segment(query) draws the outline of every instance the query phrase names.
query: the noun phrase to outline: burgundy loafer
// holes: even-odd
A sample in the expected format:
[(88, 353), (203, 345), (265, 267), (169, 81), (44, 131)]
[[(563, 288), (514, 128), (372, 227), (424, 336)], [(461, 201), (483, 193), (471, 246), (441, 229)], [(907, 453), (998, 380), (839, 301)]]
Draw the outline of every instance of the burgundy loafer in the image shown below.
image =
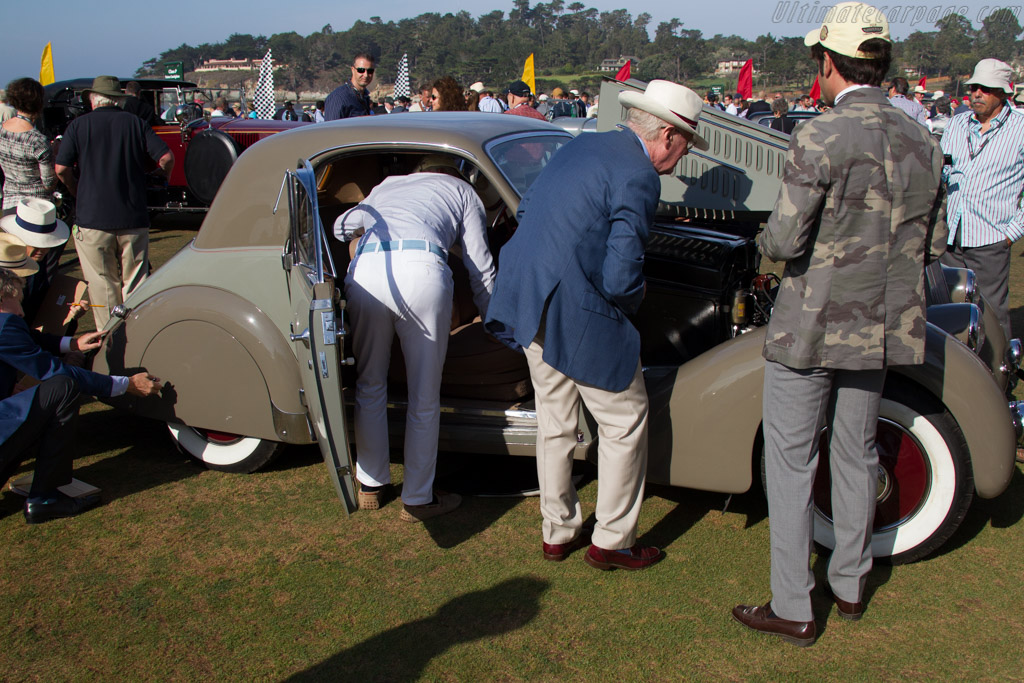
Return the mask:
[(834, 603), (836, 605), (839, 616), (849, 621), (856, 621), (862, 618), (864, 610), (864, 605), (862, 601), (850, 602), (838, 598), (827, 583), (825, 589), (826, 593)]
[(627, 550), (614, 550), (602, 549), (595, 545), (590, 546), (583, 559), (591, 566), (604, 571), (615, 569), (640, 570), (649, 567), (663, 559), (664, 553), (658, 548), (651, 546), (641, 546), (637, 544)]
[(559, 544), (555, 544), (543, 543), (543, 555), (545, 560), (559, 562), (564, 561), (573, 551), (590, 544), (593, 528), (584, 527), (576, 538), (567, 543)]
[(772, 610), (769, 602), (763, 606), (737, 605), (732, 611), (732, 615), (735, 620), (751, 629), (764, 633), (778, 636), (784, 640), (802, 647), (811, 646), (816, 640), (816, 626), (814, 621), (801, 622), (784, 619), (776, 615)]

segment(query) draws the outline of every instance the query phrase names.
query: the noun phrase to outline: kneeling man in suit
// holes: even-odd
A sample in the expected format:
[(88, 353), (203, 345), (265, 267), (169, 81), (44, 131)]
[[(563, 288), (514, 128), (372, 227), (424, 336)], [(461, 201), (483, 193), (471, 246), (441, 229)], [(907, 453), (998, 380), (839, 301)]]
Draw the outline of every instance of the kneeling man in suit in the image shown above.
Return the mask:
[[(137, 396), (148, 396), (160, 392), (159, 379), (142, 372), (130, 377), (106, 376), (62, 363), (56, 355), (72, 350), (84, 352), (100, 348), (105, 332), (93, 332), (74, 337), (58, 337), (35, 332), (22, 320), (23, 277), (35, 273), (39, 266), (27, 256), (24, 244), (12, 235), (0, 235), (0, 485), (7, 481), (21, 463), (35, 452), (36, 462), (35, 472), (24, 513), (26, 521), (31, 524), (76, 515), (97, 505), (101, 499), (98, 494), (73, 499), (59, 491), (58, 487), (71, 483), (73, 456), (70, 446), (74, 436), (81, 392), (102, 397), (118, 396), (127, 392)], [(39, 380), (40, 384), (12, 395), (19, 371)]]
[(654, 80), (643, 93), (623, 92), (618, 101), (629, 110), (626, 124), (620, 130), (576, 137), (554, 156), (520, 202), (517, 233), (502, 249), (501, 264), (485, 325), (498, 339), (525, 350), (534, 387), (538, 423), (537, 458), (543, 520), (543, 550), (545, 559), (559, 561), (591, 540), (583, 525), (580, 503), (571, 479), (581, 398), (599, 425), (599, 477), (595, 527), (585, 560), (597, 569), (644, 569), (661, 559), (662, 551), (635, 543), (646, 470), (648, 399), (641, 369), (639, 333), (627, 317), (636, 312), (644, 296), (643, 260), (660, 193), (659, 174), (669, 174), (692, 146), (707, 150), (707, 142), (695, 131), (703, 100), (691, 90), (671, 82)]

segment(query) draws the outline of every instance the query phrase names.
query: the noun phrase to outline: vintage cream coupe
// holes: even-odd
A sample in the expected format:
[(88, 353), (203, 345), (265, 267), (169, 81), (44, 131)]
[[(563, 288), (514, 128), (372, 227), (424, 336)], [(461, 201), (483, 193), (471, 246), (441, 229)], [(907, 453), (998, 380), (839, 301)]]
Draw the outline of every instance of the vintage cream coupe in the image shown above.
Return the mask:
[[(243, 152), (225, 179), (196, 238), (145, 282), (112, 317), (107, 344), (94, 363), (98, 371), (121, 373), (142, 366), (169, 383), (160, 398), (118, 400), (118, 405), (165, 422), (182, 448), (214, 469), (248, 473), (266, 464), (288, 444), (318, 443), (344, 506), (353, 509), (352, 456), (346, 414), (353, 378), (346, 336), (342, 285), (349, 250), (329, 233), (334, 219), (389, 175), (408, 173), (425, 154), (446, 154), (459, 161), (487, 208), (491, 244), (501, 268), (500, 248), (516, 228), (515, 213), (520, 197), (571, 135), (547, 122), (470, 112), (367, 117), (304, 127), (269, 137)], [(750, 234), (764, 217), (781, 173), (786, 138), (766, 129), (708, 112), (700, 127), (713, 146), (705, 156), (691, 153), (665, 182), (662, 207), (646, 255), (647, 297), (635, 320), (643, 338), (642, 358), (652, 406), (649, 481), (731, 494), (762, 486), (761, 392), (763, 369), (761, 351), (774, 285), (771, 275), (758, 276), (759, 260)], [(877, 433), (881, 458), (873, 549), (876, 556), (904, 562), (922, 557), (940, 546), (959, 525), (974, 496), (995, 497), (1006, 488), (1014, 468), (1016, 408), (1006, 400), (1007, 381), (1016, 371), (1016, 346), (997, 334), (965, 271), (937, 271), (931, 281), (938, 324), (928, 324), (926, 364), (890, 370)], [(456, 303), (442, 390), (441, 449), (478, 454), (534, 455), (536, 423), (525, 360), (482, 333), (455, 261)], [(394, 358), (390, 399), (394, 444), (404, 427), (403, 364)], [(815, 540), (832, 546), (827, 469), (822, 466)], [(595, 428), (585, 411), (580, 414), (578, 455), (584, 459), (594, 452)], [(552, 215), (551, 230), (573, 217)]]

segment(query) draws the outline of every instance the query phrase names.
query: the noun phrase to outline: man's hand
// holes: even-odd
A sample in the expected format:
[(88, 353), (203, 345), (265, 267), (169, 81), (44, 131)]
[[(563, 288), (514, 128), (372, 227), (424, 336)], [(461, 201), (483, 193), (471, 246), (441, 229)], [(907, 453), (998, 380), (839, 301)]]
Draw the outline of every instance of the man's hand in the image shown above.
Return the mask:
[(130, 377), (127, 389), (127, 393), (133, 395), (143, 397), (159, 394), (161, 387), (159, 378), (152, 376), (146, 372), (140, 372)]
[(104, 331), (86, 333), (71, 339), (71, 350), (85, 352), (100, 348), (107, 332)]
[(85, 314), (89, 307), (89, 301), (83, 299), (82, 301), (73, 303), (70, 308), (73, 319), (77, 320)]

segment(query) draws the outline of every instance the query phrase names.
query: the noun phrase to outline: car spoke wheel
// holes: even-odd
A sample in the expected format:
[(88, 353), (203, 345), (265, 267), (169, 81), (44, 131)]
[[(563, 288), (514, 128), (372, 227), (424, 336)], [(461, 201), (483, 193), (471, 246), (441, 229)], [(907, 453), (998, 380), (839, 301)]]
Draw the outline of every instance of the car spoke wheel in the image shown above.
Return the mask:
[(258, 438), (194, 428), (183, 425), (169, 423), (168, 428), (172, 437), (183, 450), (203, 463), (209, 469), (238, 473), (249, 473), (254, 472), (271, 462), (283, 449), (285, 444)]
[[(922, 392), (904, 389), (897, 385), (887, 390), (881, 402), (876, 444), (879, 456), (877, 501), (871, 546), (873, 556), (896, 564), (912, 562), (925, 557), (943, 544), (960, 525), (973, 498), (973, 479), (965, 440), (953, 417), (936, 401)], [(816, 542), (831, 550), (835, 545), (832, 517), (827, 439), (823, 434), (814, 493), (815, 513), (814, 537)]]

